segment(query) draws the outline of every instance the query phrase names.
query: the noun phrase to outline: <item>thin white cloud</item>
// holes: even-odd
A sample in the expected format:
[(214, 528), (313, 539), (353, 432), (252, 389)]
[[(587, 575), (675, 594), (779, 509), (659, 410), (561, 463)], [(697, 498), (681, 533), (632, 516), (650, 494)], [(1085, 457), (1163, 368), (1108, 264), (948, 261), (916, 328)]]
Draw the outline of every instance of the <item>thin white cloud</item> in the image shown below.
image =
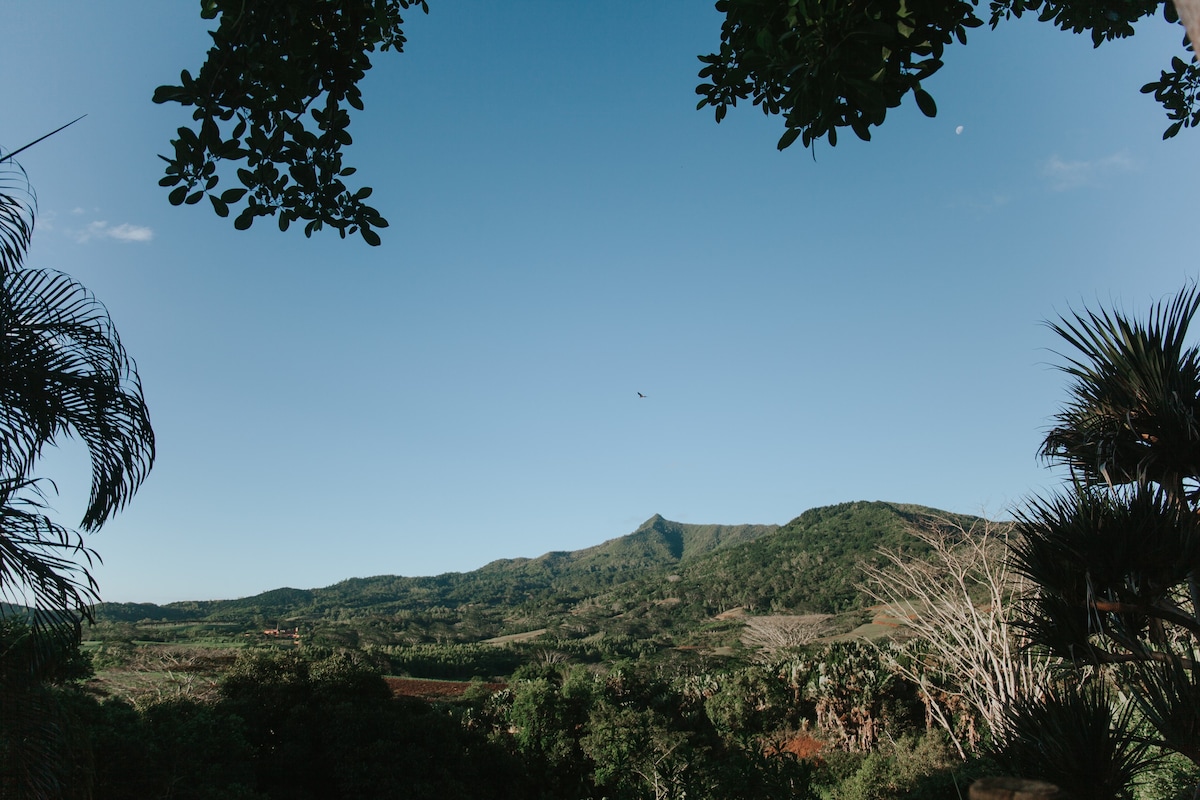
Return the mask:
[(154, 236), (153, 230), (147, 227), (126, 223), (111, 225), (106, 221), (93, 221), (85, 228), (77, 232), (75, 237), (78, 242), (85, 243), (95, 239), (113, 239), (124, 242), (150, 242)]
[(123, 223), (112, 228), (107, 231), (107, 235), (112, 238), (122, 241), (137, 242), (147, 242), (152, 240), (154, 235), (152, 230), (147, 227)]
[(1043, 165), (1042, 174), (1049, 182), (1052, 189), (1056, 191), (1063, 191), (1093, 185), (1106, 176), (1118, 173), (1131, 171), (1134, 167), (1133, 161), (1124, 153), (1116, 153), (1094, 160), (1066, 161), (1056, 154), (1050, 157)]

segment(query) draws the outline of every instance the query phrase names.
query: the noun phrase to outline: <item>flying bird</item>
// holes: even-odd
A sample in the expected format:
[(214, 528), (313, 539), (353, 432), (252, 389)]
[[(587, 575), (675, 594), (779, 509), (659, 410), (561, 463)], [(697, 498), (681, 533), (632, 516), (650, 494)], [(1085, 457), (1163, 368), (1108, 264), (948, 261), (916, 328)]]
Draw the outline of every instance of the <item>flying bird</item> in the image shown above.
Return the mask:
[(648, 397), (639, 391), (637, 394), (639, 398), (646, 399), (644, 398)]

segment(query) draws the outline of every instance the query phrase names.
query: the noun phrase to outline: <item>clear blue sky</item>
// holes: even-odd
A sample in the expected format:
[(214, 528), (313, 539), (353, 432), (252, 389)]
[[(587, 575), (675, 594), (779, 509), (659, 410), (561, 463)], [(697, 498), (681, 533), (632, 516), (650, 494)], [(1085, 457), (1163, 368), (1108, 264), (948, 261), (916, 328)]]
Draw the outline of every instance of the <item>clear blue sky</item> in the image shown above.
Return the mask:
[[(1102, 46), (1030, 21), (972, 32), (970, 45), (947, 49), (945, 70), (926, 83), (941, 112), (930, 121), (908, 100), (866, 144), (844, 134), (837, 149), (775, 151), (782, 123), (746, 105), (719, 124), (695, 108), (696, 56), (717, 48), (720, 18), (707, 2), (452, 2), (410, 17), (406, 53), (377, 55), (348, 156), (390, 224), (382, 247), (260, 226), (244, 234), (203, 207), (171, 208), (157, 182), (170, 137), (187, 112), (150, 103), (153, 88), (199, 66), (207, 40), (197, 3), (38, 1), (6, 4), (0, 56), (0, 145), (12, 149), (85, 112), (88, 118), (22, 156), (41, 203), (30, 265), (68, 271), (105, 301), (142, 376), (160, 451), (154, 471), (130, 507), (92, 537), (104, 600), (157, 602), (245, 596), (281, 586), (308, 588), (373, 574), (422, 575), (474, 569), (493, 559), (580, 548), (629, 532), (654, 513), (694, 523), (784, 523), (811, 507), (857, 499), (901, 501), (1001, 517), (1025, 496), (1058, 484), (1035, 457), (1040, 438), (1064, 394), (1044, 319), (1088, 303), (1139, 310), (1197, 276), (1200, 133), (1163, 142), (1164, 112), (1138, 89), (1180, 52), (1181, 28), (1151, 19), (1133, 39)], [(87, 458), (74, 444), (47, 457), (42, 471), (58, 481), (57, 510), (74, 522), (86, 500)]]

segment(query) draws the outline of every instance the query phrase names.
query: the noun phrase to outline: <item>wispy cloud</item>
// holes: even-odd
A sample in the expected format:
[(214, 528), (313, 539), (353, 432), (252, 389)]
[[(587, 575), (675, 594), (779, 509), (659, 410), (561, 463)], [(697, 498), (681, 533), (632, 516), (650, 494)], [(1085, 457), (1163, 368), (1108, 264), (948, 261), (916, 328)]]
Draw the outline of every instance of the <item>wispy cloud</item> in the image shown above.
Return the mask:
[(125, 223), (111, 225), (106, 221), (93, 221), (85, 228), (76, 232), (75, 239), (82, 244), (97, 239), (113, 239), (123, 242), (150, 242), (154, 236), (153, 230), (147, 227)]
[(1130, 171), (1135, 167), (1133, 162), (1126, 153), (1116, 153), (1093, 160), (1066, 161), (1056, 154), (1050, 157), (1043, 165), (1042, 174), (1049, 182), (1052, 189), (1056, 191), (1065, 191), (1095, 184), (1108, 175)]

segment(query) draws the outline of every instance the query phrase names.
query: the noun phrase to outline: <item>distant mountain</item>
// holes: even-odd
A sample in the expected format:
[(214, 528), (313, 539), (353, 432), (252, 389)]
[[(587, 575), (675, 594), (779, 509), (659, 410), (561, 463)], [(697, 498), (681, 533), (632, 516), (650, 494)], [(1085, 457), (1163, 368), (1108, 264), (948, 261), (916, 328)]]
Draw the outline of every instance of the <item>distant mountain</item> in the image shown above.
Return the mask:
[(720, 549), (748, 542), (776, 531), (779, 525), (700, 525), (672, 522), (656, 514), (631, 533), (579, 551), (553, 551), (536, 558), (500, 559), (469, 573), (449, 573), (428, 577), (379, 576), (349, 579), (322, 589), (304, 590), (281, 588), (243, 599), (175, 602), (161, 606), (147, 603), (100, 603), (96, 612), (102, 620), (133, 622), (144, 619), (171, 621), (186, 619), (241, 619), (250, 614), (271, 618), (349, 610), (372, 610), (382, 613), (442, 606), (476, 605), (513, 606), (550, 595), (579, 596), (603, 591), (651, 572), (673, 567)]
[(880, 502), (854, 502), (809, 510), (786, 525), (696, 525), (669, 521), (656, 514), (631, 533), (579, 551), (547, 553), (537, 558), (501, 559), (471, 572), (424, 577), (379, 576), (346, 580), (325, 588), (306, 590), (285, 588), (242, 599), (165, 604), (101, 604), (96, 611), (99, 620), (119, 622), (191, 620), (253, 627), (276, 622), (302, 626), (312, 640), (338, 646), (473, 642), (535, 631), (563, 640), (648, 641), (663, 647), (693, 641), (720, 612), (743, 607), (751, 613), (838, 613), (863, 607), (867, 602), (858, 590), (861, 562), (877, 560), (880, 546), (922, 555), (926, 548), (909, 533), (913, 527), (948, 519), (967, 525), (974, 519), (915, 505)]
[(682, 600), (695, 603), (712, 613), (732, 607), (743, 607), (758, 613), (777, 611), (833, 613), (861, 607), (866, 600), (857, 587), (862, 580), (861, 563), (881, 563), (879, 548), (911, 552), (915, 556), (925, 555), (929, 548), (910, 534), (914, 527), (951, 521), (967, 527), (977, 518), (910, 504), (859, 501), (811, 509), (773, 533), (738, 546), (713, 552), (686, 565), (681, 574), (681, 580), (669, 590)]

